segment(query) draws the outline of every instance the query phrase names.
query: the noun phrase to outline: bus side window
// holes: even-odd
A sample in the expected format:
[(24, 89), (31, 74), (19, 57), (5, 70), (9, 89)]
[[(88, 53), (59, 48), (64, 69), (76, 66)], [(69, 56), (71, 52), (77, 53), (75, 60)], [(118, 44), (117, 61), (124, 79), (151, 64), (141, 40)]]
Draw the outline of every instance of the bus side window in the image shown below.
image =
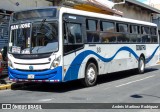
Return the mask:
[(64, 34), (64, 54), (67, 54), (72, 52), (82, 47), (83, 46), (83, 42), (81, 24), (75, 23), (66, 23), (65, 26), (64, 31), (65, 29)]
[(66, 30), (66, 24), (64, 22), (63, 27), (63, 35), (64, 33), (63, 38), (64, 44), (67, 44), (68, 42)]
[(151, 42), (154, 43), (158, 43), (157, 28), (155, 27), (151, 27)]
[(82, 25), (73, 23), (69, 23), (67, 24), (68, 30), (68, 42), (73, 44), (77, 44), (82, 43), (82, 35), (81, 26)]
[(130, 39), (128, 32), (129, 31), (128, 24), (126, 23), (122, 24), (124, 23), (117, 23), (116, 28), (117, 26), (117, 42), (120, 43), (129, 43)]
[(98, 30), (98, 21), (96, 20), (95, 20), (90, 19), (86, 20), (86, 25), (87, 33), (86, 31), (87, 35), (87, 42), (90, 43), (99, 43), (100, 42), (100, 38)]
[(151, 40), (150, 35), (149, 27), (143, 26), (141, 27), (142, 35), (142, 42), (146, 43), (150, 43)]

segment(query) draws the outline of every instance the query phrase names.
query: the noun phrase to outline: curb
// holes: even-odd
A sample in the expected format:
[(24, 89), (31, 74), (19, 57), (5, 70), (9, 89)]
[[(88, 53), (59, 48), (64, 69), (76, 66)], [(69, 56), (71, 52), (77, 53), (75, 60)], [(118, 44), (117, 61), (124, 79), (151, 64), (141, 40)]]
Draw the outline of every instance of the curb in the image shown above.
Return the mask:
[(2, 90), (11, 89), (11, 85), (13, 84), (8, 84), (0, 86), (0, 90)]

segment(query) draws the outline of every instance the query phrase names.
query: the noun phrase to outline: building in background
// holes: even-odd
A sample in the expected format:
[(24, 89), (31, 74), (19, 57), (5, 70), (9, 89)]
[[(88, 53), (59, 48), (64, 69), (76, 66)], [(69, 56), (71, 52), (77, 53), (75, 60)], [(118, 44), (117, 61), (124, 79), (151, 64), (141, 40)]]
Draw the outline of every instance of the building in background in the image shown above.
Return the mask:
[[(153, 23), (156, 23), (158, 25), (159, 33), (160, 36), (160, 14), (157, 14), (153, 16)], [(156, 4), (152, 3), (153, 4), (148, 4), (155, 8), (159, 10), (160, 10), (160, 4)]]
[(16, 11), (21, 10), (28, 9), (36, 7), (53, 6), (51, 5), (53, 5), (52, 2), (50, 2), (46, 0), (0, 0), (0, 8), (3, 9), (12, 11)]
[(0, 49), (4, 47), (5, 46), (7, 46), (8, 42), (8, 36), (9, 32), (8, 34), (9, 19), (10, 15), (12, 12), (13, 11), (3, 10), (5, 9), (0, 9)]

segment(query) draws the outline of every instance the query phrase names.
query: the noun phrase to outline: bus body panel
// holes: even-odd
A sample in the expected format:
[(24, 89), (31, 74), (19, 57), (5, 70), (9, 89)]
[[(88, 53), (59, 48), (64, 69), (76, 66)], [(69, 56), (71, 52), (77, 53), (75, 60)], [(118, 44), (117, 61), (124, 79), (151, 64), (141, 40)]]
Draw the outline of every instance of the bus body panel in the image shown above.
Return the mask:
[[(134, 45), (130, 45), (126, 44), (122, 45), (109, 45), (111, 44), (105, 45), (96, 45), (96, 47), (89, 47), (89, 45), (85, 45), (84, 49), (88, 49), (86, 50), (79, 50), (81, 51), (74, 53), (78, 56), (73, 56), (75, 57), (74, 59), (71, 55), (67, 56), (64, 57), (64, 63), (68, 66), (66, 71), (65, 78), (66, 81), (70, 80), (74, 80), (82, 78), (84, 78), (85, 71), (85, 67), (89, 59), (92, 58), (96, 59), (98, 63), (99, 75), (104, 74), (115, 72), (132, 69), (137, 68), (138, 68), (138, 61), (141, 55), (144, 54), (144, 56), (146, 56), (146, 67), (155, 65), (156, 61), (157, 62), (159, 54), (158, 53), (158, 49), (159, 45), (148, 45), (148, 49), (140, 51), (137, 51), (136, 48), (136, 44)], [(102, 51), (105, 50), (105, 52), (100, 53), (96, 53), (97, 47), (100, 47)], [(76, 62), (79, 61), (79, 63), (77, 66), (75, 62)], [(108, 48), (112, 48), (112, 50), (110, 49)], [(147, 59), (148, 60), (150, 61), (147, 62)], [(153, 56), (153, 57), (150, 56), (154, 55)], [(151, 59), (148, 58), (152, 57), (151, 58)], [(151, 54), (149, 55), (146, 54)], [(81, 58), (83, 59), (80, 59)], [(75, 67), (76, 66), (78, 67)]]

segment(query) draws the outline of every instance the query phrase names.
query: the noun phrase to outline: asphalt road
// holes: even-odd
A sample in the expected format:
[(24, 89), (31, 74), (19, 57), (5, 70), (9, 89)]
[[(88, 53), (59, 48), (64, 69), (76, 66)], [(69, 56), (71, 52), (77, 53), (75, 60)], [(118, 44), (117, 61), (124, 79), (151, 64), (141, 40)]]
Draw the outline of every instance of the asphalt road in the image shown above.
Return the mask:
[[(56, 84), (24, 84), (14, 85), (12, 86), (12, 90), (8, 90), (0, 91), (0, 103), (160, 103), (160, 66), (155, 66), (153, 67), (147, 68), (145, 73), (140, 75), (136, 74), (134, 70), (115, 73), (110, 74), (101, 76), (98, 77), (98, 83), (95, 87), (86, 88), (81, 85), (80, 81), (75, 81), (66, 83)], [(129, 110), (135, 112), (159, 112), (160, 110)], [(109, 110), (109, 112), (115, 111), (116, 112), (128, 112), (128, 110)], [(87, 112), (90, 110), (84, 110), (83, 111)], [(100, 111), (105, 111), (103, 110), (97, 110)], [(98, 111), (96, 110), (92, 110), (92, 111)], [(66, 111), (64, 110), (59, 110), (62, 111)]]

